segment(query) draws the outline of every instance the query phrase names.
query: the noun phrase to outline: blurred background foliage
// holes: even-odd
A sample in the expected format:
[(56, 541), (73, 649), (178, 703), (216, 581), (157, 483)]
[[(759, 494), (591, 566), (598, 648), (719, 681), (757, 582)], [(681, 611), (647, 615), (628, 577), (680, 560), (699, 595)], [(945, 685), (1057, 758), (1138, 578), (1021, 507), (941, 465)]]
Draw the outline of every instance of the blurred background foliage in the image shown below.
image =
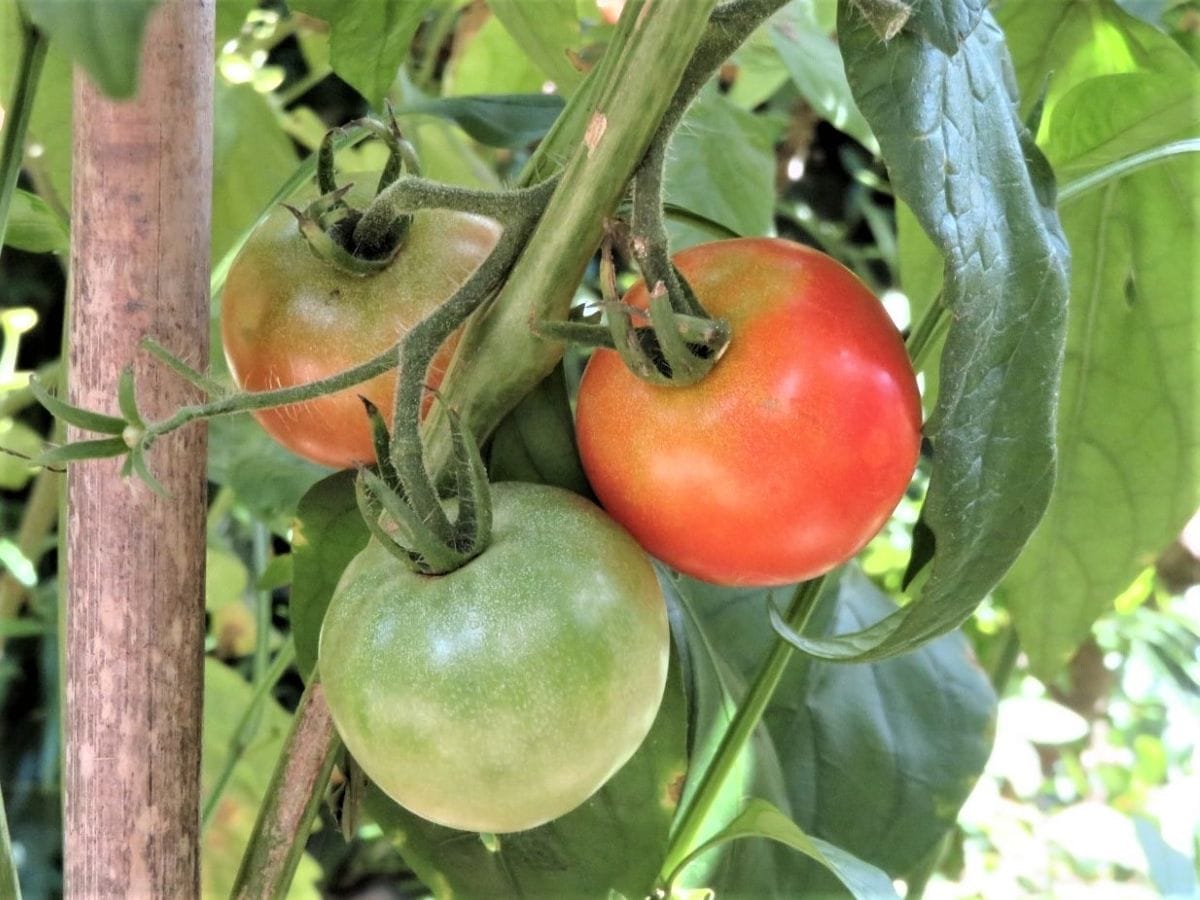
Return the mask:
[[(883, 867), (911, 892), (936, 897), (1196, 896), (1200, 784), (1200, 518), (1179, 531), (1196, 506), (1196, 168), (1190, 157), (1127, 178), (1063, 211), (1075, 258), (1062, 477), (1052, 510), (1026, 558), (962, 631), (900, 660), (862, 668), (796, 663), (766, 719), (778, 791), (800, 824)], [(612, 27), (594, 0), (545, 0), (534, 17), (519, 0), (443, 0), (408, 5), (409, 14), (372, 23), (386, 4), (298, 0), (218, 0), (212, 254), (218, 269), (324, 131), (390, 101), (433, 179), (495, 187), (513, 177), (603, 47)], [(853, 103), (836, 53), (834, 0), (794, 0), (738, 51), (693, 108), (673, 145), (667, 183), (675, 248), (729, 233), (786, 235), (835, 255), (879, 293), (900, 328), (908, 329), (937, 294), (941, 265), (905, 210), (895, 207), (872, 133)], [(52, 45), (38, 95), (22, 177), (0, 272), (0, 544), (0, 778), (26, 898), (60, 896), (60, 828), (57, 521), (61, 474), (30, 469), (22, 460), (57, 435), (25, 387), (31, 371), (57, 378), (70, 202), (70, 83), (68, 58)], [(290, 665), (291, 522), (301, 496), (328, 472), (289, 456), (243, 418), (214, 420), (211, 430), (204, 767), (206, 896), (226, 896), (302, 684)], [(1040, 140), (1065, 183), (1142, 146), (1197, 135), (1200, 4), (1183, 0), (1004, 0), (993, 5), (1009, 41), (1027, 110), (1043, 97)], [(328, 808), (294, 884), (292, 896), (424, 896), (423, 887), (380, 826), (365, 824), (344, 841)], [(844, 630), (874, 619), (899, 598), (925, 476), (920, 473), (894, 520), (830, 589), (825, 627)], [(724, 639), (713, 669), (719, 697), (734, 696), (769, 638), (765, 592), (732, 592), (679, 582), (698, 630)], [(539, 415), (526, 409), (504, 424), (492, 443), (492, 471), (539, 479)], [(17, 42), (15, 0), (0, 1), (0, 99), (10, 96)], [(384, 150), (368, 143), (340, 155), (344, 171), (379, 169)], [(386, 31), (385, 53), (365, 53), (355, 36), (372, 27)], [(1143, 245), (1142, 232), (1177, 245), (1168, 258)], [(1094, 315), (1110, 297), (1130, 317)], [(570, 386), (583, 360), (573, 351), (565, 362)], [(936, 367), (923, 375), (927, 399), (936, 391)], [(584, 283), (579, 303), (596, 298), (595, 282)], [(1119, 131), (1126, 98), (1140, 99)], [(225, 365), (214, 339), (213, 370)]]

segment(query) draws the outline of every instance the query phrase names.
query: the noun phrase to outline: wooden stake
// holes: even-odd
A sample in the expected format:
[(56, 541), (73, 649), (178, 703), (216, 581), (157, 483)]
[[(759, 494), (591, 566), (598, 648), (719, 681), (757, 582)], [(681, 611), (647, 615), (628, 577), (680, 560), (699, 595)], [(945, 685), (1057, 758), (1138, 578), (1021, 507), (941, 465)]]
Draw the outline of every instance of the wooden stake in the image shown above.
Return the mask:
[[(65, 877), (68, 897), (194, 897), (199, 893), (199, 781), (204, 605), (205, 433), (195, 424), (159, 442), (150, 455), (150, 467), (171, 495), (162, 499), (134, 478), (122, 478), (112, 459), (71, 465), (68, 479), (67, 595), (65, 615)], [(129, 102), (114, 102), (101, 95), (81, 71), (76, 71), (70, 320), (67, 351), (71, 403), (113, 412), (120, 368), (135, 363), (139, 401), (146, 417), (159, 417), (196, 398), (193, 388), (137, 351), (138, 340), (149, 334), (201, 369), (207, 362), (214, 0), (169, 0), (153, 12), (146, 35), (138, 96)]]

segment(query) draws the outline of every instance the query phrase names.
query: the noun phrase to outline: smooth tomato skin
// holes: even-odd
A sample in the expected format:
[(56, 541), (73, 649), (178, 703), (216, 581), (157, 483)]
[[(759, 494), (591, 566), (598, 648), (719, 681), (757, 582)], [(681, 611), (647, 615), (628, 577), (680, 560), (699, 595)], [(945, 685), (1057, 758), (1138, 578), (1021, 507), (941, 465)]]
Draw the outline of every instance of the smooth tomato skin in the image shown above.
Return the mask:
[[(500, 235), (500, 226), (491, 219), (442, 209), (417, 212), (403, 247), (390, 267), (363, 278), (342, 273), (315, 256), (299, 232), (293, 215), (280, 207), (254, 232), (229, 271), (222, 298), (221, 331), (226, 359), (240, 389), (260, 391), (306, 383), (336, 374), (379, 355), (456, 290), (488, 255)], [(391, 425), (397, 371), (392, 370), (351, 388), (302, 403), (253, 413), (273, 439), (303, 458), (339, 469), (373, 462), (375, 457), (369, 425), (359, 395), (371, 399)], [(457, 333), (440, 348), (426, 378), (433, 388), (439, 384), (457, 344)]]
[(494, 543), (464, 567), (443, 577), (414, 575), (373, 539), (340, 579), (322, 627), (318, 657), (319, 673), (338, 732), (367, 775), (396, 802), (430, 821), (462, 830), (504, 833), (531, 828), (567, 813), (590, 797), (635, 751), (649, 731), (661, 701), (667, 673), (669, 638), (664, 599), (648, 558), (631, 537), (591, 502), (559, 488), (515, 483), (493, 484)]
[[(918, 386), (901, 338), (881, 304), (855, 276), (829, 256), (786, 240), (754, 238), (707, 243), (684, 251), (674, 258), (709, 313), (729, 319), (733, 337), (725, 354), (706, 377), (691, 387), (655, 386), (635, 378), (612, 350), (597, 351), (589, 361), (579, 388), (576, 428), (584, 468), (604, 508), (652, 554), (683, 573), (717, 584), (769, 587), (812, 578), (851, 558), (879, 531), (904, 493), (918, 459), (922, 414)], [(635, 305), (646, 306), (646, 289), (639, 283), (625, 298)]]

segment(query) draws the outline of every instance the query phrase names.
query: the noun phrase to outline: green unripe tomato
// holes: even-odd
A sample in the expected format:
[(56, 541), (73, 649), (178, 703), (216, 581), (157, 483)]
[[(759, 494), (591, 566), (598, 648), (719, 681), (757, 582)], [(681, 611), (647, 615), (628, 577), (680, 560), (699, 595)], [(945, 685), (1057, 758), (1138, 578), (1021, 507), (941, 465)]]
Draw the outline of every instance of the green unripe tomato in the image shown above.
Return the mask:
[(415, 575), (374, 539), (345, 569), (322, 625), (317, 663), (332, 715), (344, 742), (368, 776), (396, 802), (433, 822), (464, 830), (500, 833), (529, 829), (567, 813), (586, 800), (629, 759), (649, 731), (661, 701), (668, 666), (669, 636), (664, 599), (647, 557), (631, 537), (596, 506), (568, 491), (540, 485), (505, 483), (493, 485), (493, 541), (482, 554), (457, 571), (441, 576)]

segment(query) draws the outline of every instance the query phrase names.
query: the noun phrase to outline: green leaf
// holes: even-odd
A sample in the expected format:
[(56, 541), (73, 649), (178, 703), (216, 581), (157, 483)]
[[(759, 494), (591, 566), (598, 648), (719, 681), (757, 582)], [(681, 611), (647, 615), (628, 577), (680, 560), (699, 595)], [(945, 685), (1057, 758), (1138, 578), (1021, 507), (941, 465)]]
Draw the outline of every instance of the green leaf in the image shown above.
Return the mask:
[(21, 550), (19, 546), (7, 537), (0, 537), (0, 566), (14, 577), (18, 583), (27, 588), (34, 587), (37, 583), (37, 577), (36, 568), (33, 563)]
[[(775, 162), (774, 145), (777, 129), (773, 122), (740, 109), (710, 86), (702, 92), (689, 110), (671, 143), (666, 170), (666, 199), (670, 203), (718, 223), (738, 235), (759, 235), (769, 233), (773, 226)], [(671, 222), (672, 250), (712, 239), (705, 230)]]
[(626, 765), (582, 806), (555, 821), (528, 831), (490, 837), (491, 848), (477, 835), (437, 826), (405, 811), (372, 786), (366, 796), (366, 809), (391, 837), (410, 866), (436, 895), (466, 898), (522, 897), (606, 897), (612, 889), (629, 898), (649, 896), (666, 846), (669, 828), (679, 799), (679, 787), (686, 765), (685, 742), (688, 721), (678, 661), (673, 654), (662, 706), (644, 743)]
[(4, 240), (5, 244), (27, 252), (40, 253), (65, 253), (69, 247), (69, 234), (67, 226), (43, 199), (18, 187), (14, 192), (10, 209), (10, 218)]
[(406, 57), (415, 32), (432, 4), (432, 0), (371, 0), (367, 2), (347, 3), (342, 0), (290, 0), (292, 10), (323, 19), (330, 24), (330, 61), (335, 73), (361, 93), (371, 107), (378, 109), (395, 80)]
[(841, 131), (853, 137), (874, 153), (878, 153), (878, 143), (854, 101), (837, 45), (828, 32), (822, 29), (803, 5), (791, 4), (772, 19), (769, 26), (770, 38), (796, 88), (814, 110)]
[[(71, 190), (72, 106), (72, 61), (63, 47), (51, 39), (39, 81), (27, 138), (28, 156), (35, 156), (36, 165), (45, 177), (45, 183), (39, 186), (39, 192), (48, 187), (62, 205), (69, 206)], [(0, 66), (0, 105), (8, 103), (12, 97), (22, 38), (17, 0), (0, 0), (0, 59), (6, 62)]]
[(283, 131), (267, 100), (249, 84), (232, 85), (217, 77), (214, 99), (212, 258), (217, 261), (246, 230), (255, 224), (259, 215), (272, 201), (278, 189), (293, 172), (299, 163), (291, 140)]
[[(1196, 408), (1200, 371), (1195, 364), (1198, 267), (1195, 254), (1180, 251), (1179, 236), (1196, 234), (1200, 219), (1200, 158), (1193, 154), (1155, 165), (1064, 203), (1063, 219), (1075, 260), (1071, 285), (1072, 305), (1058, 426), (1060, 475), (1050, 507), (1027, 550), (1000, 587), (1034, 671), (1045, 680), (1054, 677), (1115, 598), (1185, 523), (1200, 501), (1200, 417)], [(1200, 134), (1196, 67), (1172, 41), (1105, 2), (1076, 27), (1053, 30), (1051, 48), (1019, 74), (1028, 83), (1062, 59), (1085, 80), (1072, 86), (1056, 73), (1049, 83), (1057, 104), (1047, 134), (1046, 154), (1059, 169), (1079, 174), (1178, 137)], [(1105, 55), (1144, 68), (1134, 72), (1094, 74), (1110, 61), (1091, 58), (1101, 49), (1083, 44), (1103, 34)], [(1011, 21), (1023, 26), (1038, 12), (1017, 4)]]
[(722, 844), (747, 837), (761, 837), (782, 843), (812, 859), (832, 871), (854, 897), (863, 900), (898, 896), (890, 880), (885, 873), (835, 846), (806, 834), (789, 818), (768, 802), (757, 798), (751, 798), (741, 813), (719, 834), (697, 849), (684, 864)]
[(308, 462), (292, 454), (273, 441), (249, 415), (219, 417), (209, 421), (208, 476), (213, 482), (231, 487), (240, 501), (254, 516), (266, 522), (277, 523), (292, 516), (300, 499), (311, 486), (329, 473), (329, 469)]
[(402, 112), (435, 115), (455, 122), (474, 139), (488, 146), (508, 148), (523, 147), (544, 137), (565, 105), (561, 96), (542, 94), (519, 94), (515, 95), (485, 95), (439, 98), (406, 106)]
[(345, 567), (366, 545), (369, 536), (366, 524), (360, 515), (354, 492), (355, 472), (347, 470), (332, 475), (316, 483), (298, 503), (293, 530), (293, 583), (290, 595), (290, 611), (298, 670), (307, 682), (316, 667), (320, 629), (335, 587)]
[(102, 91), (112, 98), (130, 98), (136, 91), (141, 50), (147, 18), (159, 0), (107, 0), (103, 3), (81, 3), (76, 0), (23, 0), (32, 21), (49, 35), (52, 43), (64, 49), (72, 59), (84, 68)]
[(570, 96), (583, 80), (583, 74), (573, 66), (567, 54), (568, 49), (577, 53), (583, 48), (582, 30), (576, 7), (576, 0), (541, 0), (533, 4), (526, 0), (491, 0), (488, 7), (528, 57), (536, 63), (562, 94)]
[(255, 584), (255, 589), (261, 591), (271, 591), (283, 587), (291, 585), (293, 581), (293, 556), (288, 553), (272, 557)]
[(491, 437), (488, 460), (489, 473), (493, 481), (511, 480), (554, 485), (587, 497), (592, 496), (590, 487), (579, 460), (572, 415), (566, 386), (564, 369), (560, 363), (501, 423)]
[[(243, 852), (254, 829), (257, 811), (264, 801), (275, 765), (290, 727), (291, 716), (269, 697), (264, 703), (260, 723), (253, 739), (234, 768), (203, 838), (201, 849), (201, 896), (207, 900), (229, 897)], [(254, 688), (230, 668), (210, 659), (205, 661), (201, 796), (209, 796), (225, 767), (242, 711), (253, 701)], [(306, 853), (301, 861), (287, 895), (298, 900), (316, 900), (321, 896), (316, 886), (322, 877), (320, 866)]]
[(883, 46), (854, 3), (840, 5), (839, 33), (850, 82), (858, 102), (880, 142), (897, 196), (909, 205), (946, 259), (944, 299), (952, 318), (943, 353), (938, 404), (927, 428), (935, 458), (923, 516), (936, 540), (935, 554), (918, 601), (883, 620), (865, 649), (852, 641), (796, 642), (801, 649), (844, 660), (881, 659), (910, 649), (961, 624), (1011, 566), (1046, 509), (1054, 477), (1054, 414), (1065, 333), (1067, 249), (1054, 209), (1050, 169), (1025, 132), (1006, 78), (1008, 60), (1001, 33), (989, 14), (979, 13), (979, 4), (941, 0), (920, 6), (910, 26)]
[(456, 54), (448, 64), (443, 80), (443, 91), (448, 96), (463, 96), (489, 94), (523, 94), (540, 92), (546, 80), (545, 74), (523, 51), (497, 18), (489, 16), (480, 29), (472, 36), (465, 38), (465, 47), (456, 47)]
[[(997, 699), (961, 632), (937, 639), (902, 657), (860, 666), (832, 665), (800, 657), (791, 661), (762, 720), (779, 755), (793, 818), (810, 834), (817, 835), (896, 877), (905, 877), (954, 825), (957, 813), (982, 771), (991, 749)], [(680, 584), (711, 634), (720, 634), (722, 653), (745, 677), (753, 677), (775, 638), (766, 618), (767, 608), (785, 598), (788, 590), (737, 590), (685, 581)], [(845, 567), (823, 594), (810, 627), (817, 634), (857, 629), (888, 614), (896, 605), (855, 566)]]

